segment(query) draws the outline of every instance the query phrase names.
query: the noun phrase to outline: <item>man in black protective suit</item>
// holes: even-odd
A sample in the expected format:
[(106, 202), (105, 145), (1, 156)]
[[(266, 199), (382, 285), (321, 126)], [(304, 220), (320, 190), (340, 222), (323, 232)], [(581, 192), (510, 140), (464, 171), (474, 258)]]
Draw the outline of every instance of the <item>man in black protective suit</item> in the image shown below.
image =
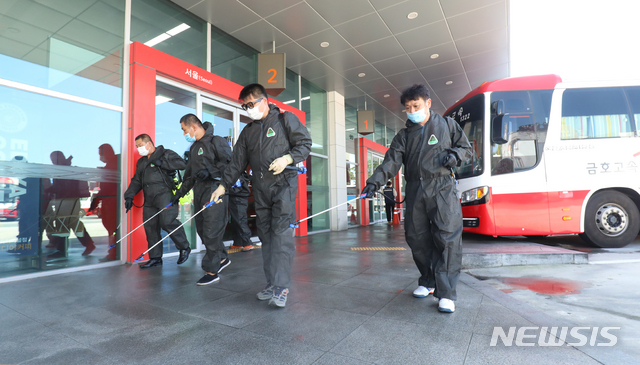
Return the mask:
[(452, 118), (445, 118), (430, 111), (431, 101), (428, 89), (423, 85), (415, 85), (402, 92), (401, 102), (405, 107), (408, 118), (405, 129), (400, 130), (394, 138), (386, 154), (383, 162), (368, 180), (362, 193), (369, 196), (383, 184), (397, 174), (402, 164), (405, 165), (407, 215), (405, 219), (405, 237), (412, 251), (414, 260), (421, 274), (418, 287), (412, 294), (416, 297), (427, 297), (430, 293), (439, 299), (439, 311), (451, 313), (455, 311), (456, 287), (461, 267), (462, 257), (461, 237), (462, 231), (462, 215), (460, 202), (456, 194), (453, 168), (469, 157), (472, 150), (467, 138), (459, 125)]
[[(137, 161), (135, 173), (124, 195), (126, 212), (132, 208), (135, 195), (142, 189), (144, 195), (143, 220), (145, 221), (162, 210), (159, 216), (146, 223), (144, 227), (149, 247), (161, 240), (161, 229), (169, 233), (179, 227), (181, 223), (177, 218), (179, 211), (179, 204), (172, 204), (169, 208), (163, 209), (172, 201), (175, 184), (172, 175), (177, 170), (184, 170), (186, 166), (185, 162), (177, 153), (162, 146), (155, 146), (150, 136), (146, 134), (142, 134), (136, 137), (135, 141), (138, 152), (142, 157)], [(171, 237), (180, 253), (177, 265), (186, 262), (191, 251), (184, 229), (180, 227)], [(140, 266), (141, 269), (162, 265), (162, 259), (163, 249), (162, 245), (156, 245), (149, 253), (150, 261)]]
[[(189, 152), (189, 158), (181, 187), (177, 191), (173, 201), (174, 205), (178, 204), (180, 198), (194, 188), (194, 213), (198, 212), (209, 202), (212, 193), (218, 185), (224, 171), (231, 158), (231, 150), (227, 142), (224, 138), (213, 134), (213, 125), (208, 122), (202, 123), (195, 114), (186, 114), (181, 118), (180, 123), (186, 140), (192, 143)], [(225, 195), (221, 200), (224, 204), (211, 206), (195, 217), (197, 231), (206, 249), (206, 253), (202, 260), (201, 267), (206, 273), (197, 283), (197, 285), (207, 285), (219, 281), (218, 273), (228, 266), (230, 262), (222, 240), (228, 217), (228, 200)]]
[(385, 188), (382, 190), (385, 200), (385, 208), (387, 221), (388, 225), (392, 223), (395, 206), (396, 192), (392, 185), (392, 181), (388, 181)]
[(250, 251), (254, 249), (251, 239), (251, 231), (248, 225), (247, 208), (248, 210), (248, 198), (251, 194), (249, 186), (250, 174), (243, 172), (237, 182), (231, 188), (229, 195), (230, 228), (233, 236), (233, 243), (230, 248), (239, 248), (244, 252)]
[(224, 173), (221, 185), (211, 196), (211, 201), (219, 202), (218, 198), (234, 184), (240, 175), (250, 163), (253, 173), (251, 179), (256, 209), (258, 235), (262, 243), (263, 262), (267, 285), (256, 297), (260, 300), (269, 300), (269, 304), (279, 307), (285, 307), (291, 281), (291, 267), (295, 250), (295, 245), (291, 225), (296, 219), (295, 203), (298, 184), (297, 169), (286, 169), (287, 166), (294, 165), (306, 159), (311, 151), (311, 138), (307, 129), (294, 114), (287, 112), (281, 113), (278, 107), (269, 104), (266, 91), (261, 84), (251, 84), (242, 89), (239, 97), (243, 102), (242, 106), (248, 113), (253, 122), (244, 128), (234, 149), (231, 162)]

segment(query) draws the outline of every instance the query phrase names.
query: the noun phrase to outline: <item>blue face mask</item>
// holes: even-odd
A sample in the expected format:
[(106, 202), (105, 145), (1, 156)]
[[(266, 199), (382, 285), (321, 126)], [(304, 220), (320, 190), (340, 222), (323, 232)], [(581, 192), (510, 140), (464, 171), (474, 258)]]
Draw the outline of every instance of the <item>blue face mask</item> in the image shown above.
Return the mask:
[(184, 134), (184, 136), (187, 142), (192, 143), (196, 141), (196, 138), (194, 137), (190, 137), (192, 136), (188, 133), (186, 134)]
[(407, 113), (407, 116), (410, 121), (414, 123), (419, 123), (423, 122), (426, 118), (426, 111), (425, 113), (426, 108), (423, 108), (413, 113)]

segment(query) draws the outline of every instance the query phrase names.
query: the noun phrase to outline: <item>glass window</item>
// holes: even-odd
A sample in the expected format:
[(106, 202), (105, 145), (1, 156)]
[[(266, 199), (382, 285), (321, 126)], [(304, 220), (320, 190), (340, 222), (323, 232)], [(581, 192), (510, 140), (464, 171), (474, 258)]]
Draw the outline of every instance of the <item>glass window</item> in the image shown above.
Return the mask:
[(206, 70), (207, 48), (207, 22), (168, 0), (132, 0), (131, 40), (140, 42), (201, 68)]
[(455, 110), (448, 116), (452, 118), (461, 125), (472, 147), (472, 153), (471, 157), (456, 168), (456, 174), (458, 178), (464, 178), (481, 175), (484, 170), (484, 127), (484, 94), (479, 94), (465, 101)]
[(502, 133), (507, 142), (503, 144), (491, 143), (491, 157), (492, 175), (516, 172), (534, 167), (539, 161), (543, 150), (546, 137), (549, 115), (552, 90), (536, 90), (534, 91), (521, 91), (495, 92), (491, 94), (492, 111), (491, 115), (492, 121), (496, 116), (497, 105), (502, 104), (504, 115), (502, 122)]
[[(232, 81), (243, 86), (257, 82), (257, 58), (258, 52), (212, 25), (211, 36), (211, 72), (224, 78)], [(297, 86), (296, 88), (296, 99), (297, 97)], [(289, 80), (286, 81), (288, 86)]]
[[(273, 97), (269, 97), (291, 106), (295, 108), (299, 108), (299, 101), (298, 103), (299, 95), (299, 78), (298, 74), (288, 69), (286, 71), (286, 89), (279, 94), (280, 95)], [(304, 100), (309, 100), (309, 95), (305, 95), (308, 97)], [(309, 103), (306, 104), (309, 105)]]
[(36, 271), (89, 265), (99, 263), (101, 258), (118, 259), (118, 248), (108, 249), (115, 242), (119, 218), (121, 132), (122, 114), (118, 112), (0, 86), (0, 189), (0, 218), (6, 218), (0, 224), (0, 277), (31, 273)]
[(589, 88), (587, 89), (569, 89), (564, 91), (562, 105), (562, 140), (593, 138), (634, 137), (626, 99), (622, 88)]
[(3, 30), (0, 36), (0, 78), (90, 99), (115, 105), (122, 105), (122, 53), (124, 41), (124, 0), (75, 0), (72, 7), (63, 1), (13, 0), (4, 2), (0, 9), (0, 22)]
[[(228, 110), (220, 108), (207, 104), (203, 104), (202, 118), (202, 122), (209, 122), (213, 125), (214, 129), (214, 134), (219, 136), (226, 137), (233, 137), (233, 111)], [(227, 140), (232, 140), (232, 138), (228, 138)]]
[(625, 90), (631, 109), (631, 113), (633, 114), (635, 123), (633, 124), (634, 128), (633, 128), (636, 132), (636, 136), (640, 136), (640, 133), (638, 133), (638, 128), (640, 125), (640, 87), (626, 87)]
[(386, 130), (385, 125), (377, 121), (375, 121), (374, 134), (375, 132), (375, 142), (383, 146), (386, 146), (386, 136), (385, 134)]
[(305, 79), (302, 79), (301, 104), (301, 108), (306, 114), (306, 126), (309, 130), (312, 140), (312, 145), (311, 152), (324, 155), (328, 155), (327, 133), (327, 99), (326, 92)]
[(388, 127), (386, 127), (386, 142), (385, 147), (389, 147), (395, 136), (395, 131)]
[[(309, 216), (329, 208), (328, 163), (328, 159), (312, 156), (307, 157), (307, 216)], [(308, 232), (330, 229), (330, 221), (329, 212), (317, 216), (308, 220)]]

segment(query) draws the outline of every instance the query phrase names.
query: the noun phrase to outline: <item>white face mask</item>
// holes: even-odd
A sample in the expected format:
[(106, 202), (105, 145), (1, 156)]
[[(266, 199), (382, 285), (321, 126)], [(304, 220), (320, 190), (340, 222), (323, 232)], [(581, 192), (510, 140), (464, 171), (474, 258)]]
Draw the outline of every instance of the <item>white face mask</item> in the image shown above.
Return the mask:
[(253, 120), (261, 120), (263, 117), (263, 112), (260, 112), (259, 107), (259, 105), (257, 105), (252, 108), (248, 108), (247, 111), (249, 117)]
[(144, 146), (140, 147), (137, 147), (138, 153), (142, 156), (147, 156), (149, 152), (149, 150)]

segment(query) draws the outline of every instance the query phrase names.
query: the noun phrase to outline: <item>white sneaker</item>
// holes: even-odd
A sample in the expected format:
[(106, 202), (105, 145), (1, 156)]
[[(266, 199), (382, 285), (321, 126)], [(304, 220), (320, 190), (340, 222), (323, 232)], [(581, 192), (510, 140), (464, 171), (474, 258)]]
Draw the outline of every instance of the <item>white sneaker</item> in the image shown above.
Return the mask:
[(413, 291), (413, 296), (417, 298), (422, 298), (426, 297), (434, 292), (435, 289), (422, 286), (418, 286), (418, 288), (417, 289)]
[(441, 298), (439, 301), (439, 305), (438, 310), (441, 312), (449, 313), (453, 313), (455, 310), (455, 305), (454, 301), (451, 300), (446, 298)]

